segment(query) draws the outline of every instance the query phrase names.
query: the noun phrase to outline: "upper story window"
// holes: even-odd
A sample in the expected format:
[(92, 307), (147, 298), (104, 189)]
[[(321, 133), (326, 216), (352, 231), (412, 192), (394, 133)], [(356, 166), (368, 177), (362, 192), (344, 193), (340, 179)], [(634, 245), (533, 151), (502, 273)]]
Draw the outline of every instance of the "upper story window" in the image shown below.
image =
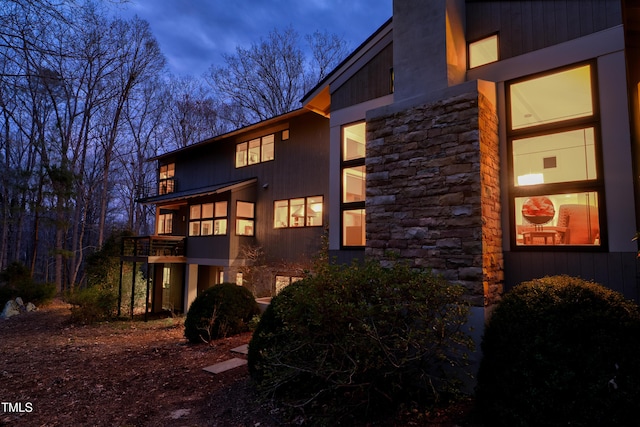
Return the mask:
[(499, 50), (498, 39), (498, 35), (496, 34), (468, 44), (468, 52), (469, 68), (475, 68), (490, 63), (498, 61), (498, 54)]
[(175, 183), (174, 179), (175, 169), (175, 163), (169, 163), (171, 164), (161, 165), (159, 169), (159, 175), (158, 184), (159, 182), (158, 194), (160, 195), (172, 193), (175, 191)]
[(189, 236), (225, 235), (227, 232), (227, 201), (218, 201), (220, 202), (190, 205), (189, 230)]
[(599, 171), (599, 121), (594, 93), (596, 80), (595, 65), (591, 63), (578, 65), (513, 82), (507, 85), (508, 109), (508, 127), (511, 179), (510, 196), (516, 246), (534, 245), (547, 247), (558, 245), (587, 246), (600, 246), (602, 237), (601, 222), (604, 191), (602, 175)]
[(253, 139), (249, 141), (243, 142), (236, 145), (236, 157), (235, 162), (236, 168), (238, 168), (263, 162), (274, 160), (274, 134), (270, 134), (262, 137)]
[(236, 234), (244, 236), (254, 236), (255, 214), (255, 204), (250, 202), (237, 201), (236, 208)]
[(285, 200), (279, 200), (274, 202), (274, 228), (305, 227), (318, 226), (322, 226), (323, 204), (323, 196), (313, 196), (315, 197), (300, 198)]
[(342, 247), (363, 247), (365, 243), (365, 193), (366, 173), (365, 162), (366, 128), (364, 121), (343, 127), (342, 134), (342, 143), (341, 182), (342, 188), (341, 195)]

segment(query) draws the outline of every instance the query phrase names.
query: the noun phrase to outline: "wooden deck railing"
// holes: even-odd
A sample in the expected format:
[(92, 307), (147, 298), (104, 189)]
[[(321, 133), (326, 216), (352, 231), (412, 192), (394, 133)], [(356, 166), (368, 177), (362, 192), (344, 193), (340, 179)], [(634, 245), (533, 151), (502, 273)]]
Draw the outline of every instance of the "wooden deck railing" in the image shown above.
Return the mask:
[(123, 239), (122, 250), (122, 257), (125, 259), (151, 261), (144, 258), (157, 257), (184, 257), (185, 253), (185, 236), (167, 236), (155, 235), (153, 236), (143, 236), (127, 237)]

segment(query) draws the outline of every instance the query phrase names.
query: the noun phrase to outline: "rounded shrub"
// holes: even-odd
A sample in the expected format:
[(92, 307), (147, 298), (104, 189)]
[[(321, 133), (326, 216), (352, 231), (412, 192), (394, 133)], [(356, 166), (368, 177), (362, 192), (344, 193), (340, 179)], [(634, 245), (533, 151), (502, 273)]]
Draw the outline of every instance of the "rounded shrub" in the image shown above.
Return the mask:
[(464, 331), (469, 307), (461, 299), (463, 289), (427, 272), (412, 271), (404, 266), (384, 268), (374, 262), (365, 265), (346, 268), (331, 266), (287, 287), (273, 299), (261, 319), (249, 345), (249, 371), (263, 397), (274, 397), (284, 405), (301, 409), (317, 423), (349, 423), (367, 416), (380, 417), (391, 413), (401, 405), (410, 402), (429, 405), (439, 398), (450, 397), (459, 391), (461, 366), (466, 364), (466, 353), (472, 342)]
[(479, 368), (476, 401), (488, 424), (494, 426), (637, 426), (637, 400), (640, 395), (640, 314), (636, 303), (624, 299), (621, 294), (594, 283), (567, 276), (553, 276), (522, 283), (506, 294), (494, 311), (486, 327), (482, 343), (483, 358)]
[(260, 312), (259, 308), (252, 293), (247, 289), (232, 283), (222, 283), (207, 289), (193, 301), (187, 313), (185, 321), (185, 337), (192, 343), (206, 342), (247, 331), (248, 325), (252, 318)]

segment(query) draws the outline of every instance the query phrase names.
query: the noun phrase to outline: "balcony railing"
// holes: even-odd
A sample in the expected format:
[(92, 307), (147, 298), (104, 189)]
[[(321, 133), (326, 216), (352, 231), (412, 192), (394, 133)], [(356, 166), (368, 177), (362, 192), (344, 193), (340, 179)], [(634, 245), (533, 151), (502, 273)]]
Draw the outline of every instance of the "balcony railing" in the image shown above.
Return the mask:
[(122, 250), (122, 258), (138, 261), (153, 262), (161, 262), (164, 260), (171, 261), (171, 259), (177, 261), (184, 258), (185, 252), (185, 236), (164, 236), (156, 235), (154, 236), (145, 236), (127, 237), (123, 239)]
[(158, 196), (174, 193), (177, 189), (177, 180), (173, 178), (161, 179), (158, 183), (154, 182), (146, 183), (142, 185), (136, 186), (136, 196), (138, 200), (142, 200), (147, 199)]

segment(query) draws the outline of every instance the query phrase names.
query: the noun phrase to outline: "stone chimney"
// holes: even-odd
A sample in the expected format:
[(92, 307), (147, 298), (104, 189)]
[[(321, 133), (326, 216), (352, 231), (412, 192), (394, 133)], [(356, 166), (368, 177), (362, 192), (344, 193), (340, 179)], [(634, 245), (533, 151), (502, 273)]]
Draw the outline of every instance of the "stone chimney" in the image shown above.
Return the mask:
[(393, 0), (393, 21), (394, 43), (393, 52), (394, 74), (394, 102), (401, 101), (452, 86), (464, 82), (466, 69), (466, 44), (464, 36), (465, 11), (464, 0)]

